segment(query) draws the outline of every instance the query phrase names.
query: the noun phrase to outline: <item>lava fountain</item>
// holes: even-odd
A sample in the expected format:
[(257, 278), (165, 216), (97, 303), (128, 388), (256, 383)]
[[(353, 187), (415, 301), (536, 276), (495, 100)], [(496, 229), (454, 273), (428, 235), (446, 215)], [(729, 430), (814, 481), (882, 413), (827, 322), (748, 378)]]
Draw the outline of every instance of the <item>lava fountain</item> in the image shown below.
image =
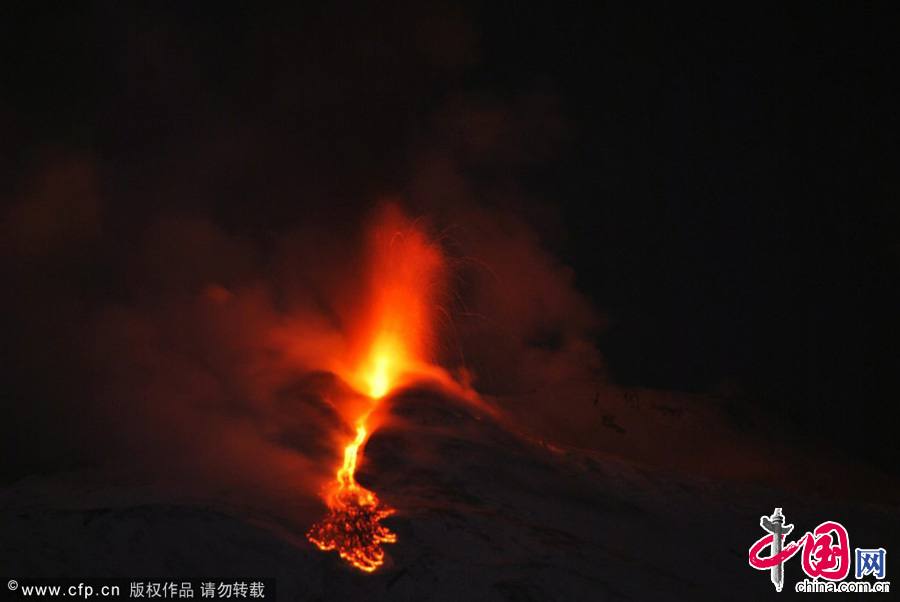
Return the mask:
[(445, 381), (449, 379), (441, 369), (429, 361), (433, 347), (435, 312), (446, 274), (445, 260), (438, 245), (431, 241), (417, 224), (407, 219), (394, 206), (387, 206), (369, 233), (367, 252), (367, 294), (363, 297), (366, 303), (359, 320), (351, 327), (348, 361), (339, 363), (334, 370), (356, 390), (368, 398), (368, 402), (353, 419), (355, 435), (343, 448), (343, 460), (323, 495), (329, 513), (310, 528), (306, 537), (321, 550), (334, 550), (351, 565), (366, 572), (374, 571), (385, 562), (382, 544), (396, 542), (398, 537), (380, 522), (396, 511), (379, 500), (375, 493), (361, 486), (354, 477), (363, 446), (371, 433), (370, 417), (383, 398), (399, 386), (422, 377)]

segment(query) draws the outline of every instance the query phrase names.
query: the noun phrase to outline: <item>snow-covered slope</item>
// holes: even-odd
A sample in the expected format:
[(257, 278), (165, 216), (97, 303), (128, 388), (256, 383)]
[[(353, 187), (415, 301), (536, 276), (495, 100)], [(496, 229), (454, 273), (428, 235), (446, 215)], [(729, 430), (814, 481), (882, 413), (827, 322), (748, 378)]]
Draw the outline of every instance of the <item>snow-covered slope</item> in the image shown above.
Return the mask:
[[(318, 551), (303, 539), (304, 525), (281, 523), (251, 509), (207, 502), (177, 504), (154, 495), (152, 488), (108, 485), (98, 490), (71, 476), (33, 479), (11, 486), (0, 494), (3, 520), (0, 536), (0, 561), (8, 577), (49, 576), (195, 577), (238, 575), (276, 578), (280, 600), (470, 600), (539, 601), (709, 599), (756, 600), (775, 594), (767, 574), (748, 567), (746, 550), (762, 533), (758, 518), (779, 505), (801, 532), (829, 519), (841, 521), (850, 531), (851, 545), (888, 548), (900, 539), (900, 518), (895, 507), (822, 498), (744, 483), (664, 473), (605, 455), (546, 446), (517, 434), (475, 406), (423, 391), (409, 391), (391, 400), (391, 416), (368, 442), (359, 479), (399, 512), (387, 521), (400, 540), (387, 548), (389, 561), (375, 574), (363, 574), (344, 565), (336, 555)], [(798, 560), (786, 567), (786, 590), (801, 577)]]

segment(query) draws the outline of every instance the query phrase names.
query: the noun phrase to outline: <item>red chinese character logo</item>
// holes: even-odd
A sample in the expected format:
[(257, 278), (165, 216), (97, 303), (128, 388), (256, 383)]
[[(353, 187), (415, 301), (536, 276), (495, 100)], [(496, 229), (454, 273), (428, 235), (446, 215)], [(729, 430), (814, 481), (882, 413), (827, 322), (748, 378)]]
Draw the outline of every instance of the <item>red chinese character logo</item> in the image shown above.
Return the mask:
[(822, 522), (812, 533), (807, 533), (804, 537), (804, 553), (802, 557), (802, 565), (805, 573), (812, 578), (821, 577), (828, 580), (837, 581), (846, 578), (850, 569), (850, 552), (848, 532), (841, 524), (833, 521)]

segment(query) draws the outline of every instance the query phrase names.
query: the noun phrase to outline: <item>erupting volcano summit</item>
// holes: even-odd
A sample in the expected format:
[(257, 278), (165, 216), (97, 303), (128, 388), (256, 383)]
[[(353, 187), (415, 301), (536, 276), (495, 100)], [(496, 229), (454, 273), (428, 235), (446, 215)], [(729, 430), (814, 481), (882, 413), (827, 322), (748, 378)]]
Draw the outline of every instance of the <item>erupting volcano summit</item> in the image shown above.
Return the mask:
[(445, 261), (439, 247), (431, 241), (417, 224), (408, 220), (394, 206), (387, 206), (371, 230), (368, 243), (368, 295), (361, 319), (351, 334), (349, 361), (345, 357), (337, 363), (335, 371), (355, 389), (368, 398), (368, 404), (351, 419), (355, 435), (344, 447), (342, 464), (337, 468), (335, 478), (327, 487), (323, 497), (329, 513), (308, 531), (307, 538), (322, 550), (336, 550), (344, 560), (363, 571), (372, 572), (385, 562), (382, 544), (397, 542), (397, 537), (380, 521), (396, 511), (380, 502), (375, 493), (361, 486), (354, 477), (363, 446), (374, 427), (369, 422), (373, 412), (384, 397), (398, 386), (422, 377), (450, 380), (439, 367), (430, 362), (434, 331), (434, 314), (445, 277)]

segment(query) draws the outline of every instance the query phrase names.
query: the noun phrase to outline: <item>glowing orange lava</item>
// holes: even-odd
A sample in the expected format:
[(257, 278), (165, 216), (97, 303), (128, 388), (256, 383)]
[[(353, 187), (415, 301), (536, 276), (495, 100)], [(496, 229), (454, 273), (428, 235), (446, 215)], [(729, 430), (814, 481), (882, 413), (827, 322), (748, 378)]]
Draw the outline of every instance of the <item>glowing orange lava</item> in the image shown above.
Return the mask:
[(398, 537), (380, 522), (396, 511), (380, 502), (375, 493), (356, 483), (355, 474), (362, 447), (370, 434), (369, 419), (383, 397), (412, 378), (422, 377), (441, 378), (444, 372), (429, 362), (433, 330), (433, 318), (444, 272), (444, 259), (438, 247), (418, 228), (393, 207), (387, 207), (371, 231), (369, 243), (368, 288), (368, 305), (354, 329), (349, 366), (342, 364), (335, 369), (355, 389), (369, 398), (370, 404), (354, 419), (355, 437), (344, 446), (343, 461), (323, 496), (329, 510), (327, 515), (310, 528), (307, 538), (322, 550), (336, 550), (343, 559), (363, 571), (372, 572), (384, 563), (383, 543), (395, 543)]
[(373, 492), (362, 487), (356, 482), (354, 476), (359, 450), (367, 435), (363, 421), (357, 425), (356, 437), (345, 447), (343, 463), (337, 473), (335, 486), (326, 500), (329, 507), (329, 514), (314, 525), (307, 534), (308, 539), (324, 551), (337, 550), (341, 557), (354, 566), (366, 572), (372, 572), (383, 564), (384, 554), (381, 544), (397, 542), (396, 535), (379, 522), (384, 518), (394, 513), (393, 509), (382, 504)]

